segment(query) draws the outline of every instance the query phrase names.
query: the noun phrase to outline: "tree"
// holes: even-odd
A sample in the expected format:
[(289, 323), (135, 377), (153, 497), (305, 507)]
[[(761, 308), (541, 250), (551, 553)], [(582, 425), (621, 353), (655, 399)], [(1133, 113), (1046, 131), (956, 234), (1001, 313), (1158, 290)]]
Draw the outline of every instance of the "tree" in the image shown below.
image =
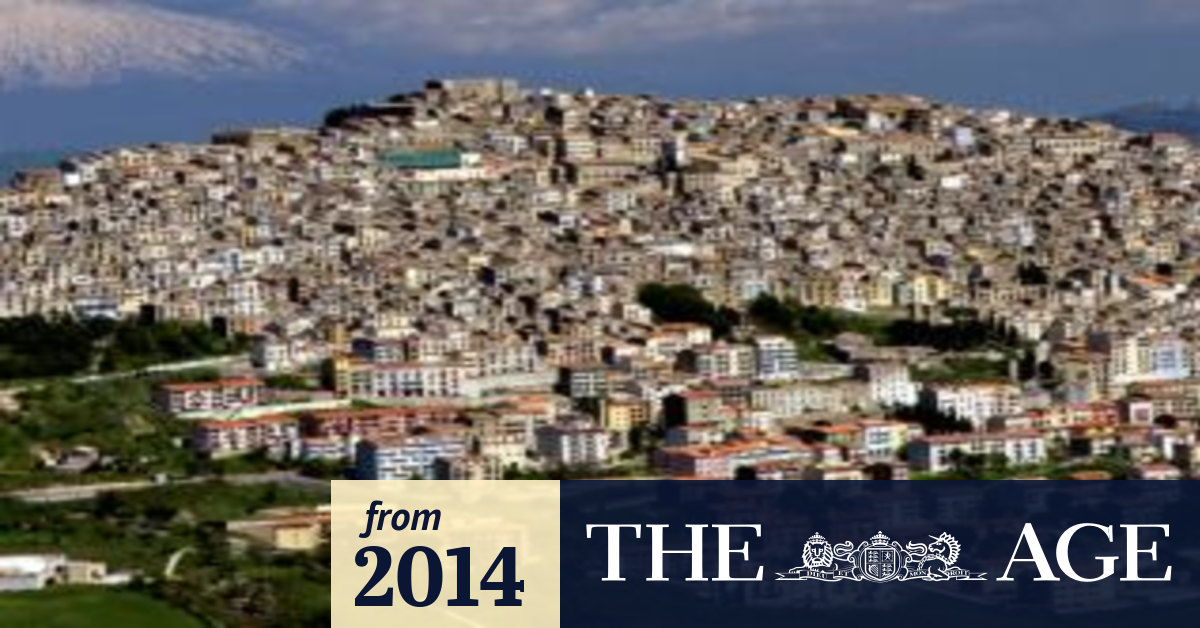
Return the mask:
[(865, 476), (872, 480), (892, 480), (894, 475), (894, 470), (892, 466), (884, 463), (878, 463), (867, 466), (863, 470)]
[(307, 459), (301, 464), (300, 473), (307, 477), (327, 479), (345, 479), (346, 475), (346, 469), (343, 464), (335, 461), (322, 460), (318, 459)]
[(987, 464), (985, 456), (976, 454), (968, 454), (959, 449), (955, 449), (949, 453), (948, 459), (952, 467), (952, 472), (966, 479), (980, 479), (983, 475), (984, 470)]
[(638, 299), (640, 303), (651, 310), (659, 321), (670, 323), (697, 323), (707, 325), (712, 328), (716, 337), (727, 337), (735, 326), (740, 324), (740, 314), (731, 308), (714, 306), (695, 287), (679, 284), (668, 285), (662, 284), (647, 284), (639, 290)]
[(1002, 475), (1008, 472), (1009, 466), (1009, 461), (1007, 456), (1002, 453), (994, 453), (985, 455), (983, 467), (988, 474)]
[(973, 431), (974, 427), (969, 421), (961, 420), (951, 415), (926, 406), (898, 408), (895, 412), (896, 418), (905, 421), (918, 423), (923, 426), (926, 432), (931, 435), (957, 433), (965, 433)]
[(1047, 446), (1047, 459), (1052, 463), (1060, 463), (1066, 460), (1069, 456), (1069, 448), (1067, 440), (1062, 435), (1056, 435)]
[(633, 426), (629, 433), (629, 442), (631, 451), (638, 454), (647, 453), (654, 450), (663, 437), (662, 429), (646, 424)]
[(277, 389), (306, 391), (315, 389), (307, 377), (299, 374), (276, 374), (264, 378), (264, 382), (268, 387)]
[(1042, 362), (1038, 367), (1039, 377), (1044, 381), (1054, 381), (1057, 376), (1057, 371), (1055, 366), (1050, 362)]
[(326, 113), (323, 122), (324, 126), (329, 127), (339, 127), (356, 118), (369, 116), (373, 110), (368, 106), (359, 104), (333, 109)]
[(1027, 382), (1035, 379), (1039, 376), (1038, 364), (1035, 351), (1031, 348), (1027, 348), (1023, 353), (1019, 365), (1018, 372), (1020, 380)]
[(954, 471), (961, 473), (966, 455), (961, 449), (954, 449), (948, 454), (947, 459)]
[(110, 491), (104, 491), (93, 501), (92, 514), (98, 519), (107, 519), (116, 517), (122, 510), (123, 503), (117, 493)]
[(734, 479), (737, 480), (757, 480), (757, 472), (753, 467), (747, 466), (740, 466), (735, 470)]
[(749, 309), (750, 318), (755, 324), (779, 333), (791, 333), (795, 328), (796, 322), (793, 309), (771, 294), (762, 294), (753, 301)]

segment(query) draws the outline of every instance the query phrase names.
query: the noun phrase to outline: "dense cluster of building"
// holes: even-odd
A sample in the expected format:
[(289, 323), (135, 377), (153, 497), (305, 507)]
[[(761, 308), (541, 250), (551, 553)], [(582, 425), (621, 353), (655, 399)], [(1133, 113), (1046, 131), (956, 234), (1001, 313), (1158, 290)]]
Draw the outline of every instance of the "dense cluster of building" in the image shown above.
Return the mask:
[[(641, 452), (653, 463), (649, 472), (674, 477), (857, 478), (954, 469), (966, 455), (1000, 458), (1016, 468), (1121, 455), (1145, 478), (1191, 474), (1200, 406), (1195, 314), (1200, 256), (1200, 153), (1179, 136), (1131, 134), (1097, 123), (1031, 117), (1004, 110), (969, 109), (907, 96), (702, 101), (527, 89), (508, 79), (430, 81), (421, 91), (331, 112), (322, 129), (261, 129), (220, 133), (204, 145), (152, 145), (80, 156), (54, 170), (25, 172), (0, 197), (0, 316), (56, 311), (88, 316), (199, 320), (254, 337), (253, 360), (267, 374), (324, 365), (332, 396), (378, 405), (276, 412), (259, 381), (166, 386), (159, 399), (165, 410), (199, 415), (195, 446), (216, 457), (265, 449), (287, 457), (352, 460), (361, 477), (501, 477), (508, 469), (634, 468)], [(712, 303), (738, 310), (765, 293), (804, 306), (937, 322), (952, 311), (970, 310), (1013, 331), (1052, 376), (924, 381), (914, 373), (947, 357), (928, 347), (881, 347), (854, 337), (838, 338), (840, 361), (803, 361), (791, 337), (743, 326), (719, 338), (707, 324), (661, 322), (637, 297), (649, 283), (693, 285)], [(967, 421), (971, 432), (933, 433), (894, 412), (916, 407)]]

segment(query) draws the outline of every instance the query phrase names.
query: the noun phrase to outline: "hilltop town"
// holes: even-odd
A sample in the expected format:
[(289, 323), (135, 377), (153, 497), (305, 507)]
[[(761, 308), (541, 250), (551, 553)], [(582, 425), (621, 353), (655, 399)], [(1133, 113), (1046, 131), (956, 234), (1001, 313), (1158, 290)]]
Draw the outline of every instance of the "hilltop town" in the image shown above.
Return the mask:
[(23, 171), (0, 197), (0, 318), (63, 314), (79, 318), (197, 322), (248, 342), (248, 355), (219, 380), (161, 382), (153, 399), (160, 411), (187, 426), (182, 445), (206, 460), (264, 455), (282, 465), (327, 462), (355, 478), (657, 477), (715, 479), (895, 479), (929, 477), (1188, 478), (1200, 460), (1197, 307), (1200, 303), (1200, 152), (1181, 136), (1132, 134), (1103, 124), (957, 106), (910, 96), (870, 95), (715, 102), (524, 88), (512, 79), (432, 80), (419, 91), (331, 111), (320, 128), (220, 131), (209, 143), (126, 148), (73, 157), (56, 169)]

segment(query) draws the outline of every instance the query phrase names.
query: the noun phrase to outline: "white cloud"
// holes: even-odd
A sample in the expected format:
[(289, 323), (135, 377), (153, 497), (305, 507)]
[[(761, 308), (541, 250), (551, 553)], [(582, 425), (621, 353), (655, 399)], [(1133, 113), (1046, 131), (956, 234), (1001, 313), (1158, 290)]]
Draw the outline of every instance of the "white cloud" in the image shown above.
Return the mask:
[(901, 15), (925, 15), (952, 12), (968, 6), (1008, 3), (1015, 0), (254, 0), (257, 6), (345, 28), (355, 38), (376, 42), (403, 41), (464, 52), (508, 51), (561, 52), (588, 52), (650, 48), (661, 44), (696, 41), (815, 26), (851, 19), (886, 20)]
[(75, 86), (116, 79), (125, 74), (152, 74), (203, 78), (221, 74), (264, 71), (284, 67), (297, 61), (303, 56), (299, 48), (256, 29), (231, 22), (120, 0), (0, 0), (0, 87), (9, 88), (32, 85)]

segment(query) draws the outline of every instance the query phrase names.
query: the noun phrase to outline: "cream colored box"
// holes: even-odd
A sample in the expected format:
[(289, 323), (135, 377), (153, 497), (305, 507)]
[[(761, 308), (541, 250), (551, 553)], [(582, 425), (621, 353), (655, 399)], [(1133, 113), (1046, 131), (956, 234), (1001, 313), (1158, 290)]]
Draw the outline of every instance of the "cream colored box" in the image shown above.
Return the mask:
[[(332, 625), (336, 628), (410, 625), (424, 628), (553, 627), (559, 626), (559, 487), (556, 481), (413, 481), (333, 481), (332, 560)], [(480, 589), (480, 583), (504, 547), (515, 547), (515, 580), (524, 582), (520, 606), (495, 606), (503, 592)], [(399, 569), (411, 574), (411, 599), (422, 604), (433, 594), (429, 586), (429, 552), (414, 552), (407, 568), (402, 563), (403, 554), (418, 545), (432, 549), (443, 573), (437, 599), (425, 607), (411, 607), (402, 597)], [(447, 549), (470, 547), (470, 573), (463, 583), (469, 585), (468, 597), (478, 600), (478, 606), (449, 606), (447, 602), (459, 595), (459, 557), (447, 555)], [(363, 591), (379, 567), (379, 551), (362, 552), (363, 567), (356, 564), (356, 557), (366, 547), (382, 547), (390, 558), (390, 567), (370, 590)], [(378, 597), (392, 591), (390, 606), (356, 606), (356, 597), (362, 594)], [(502, 567), (497, 568), (490, 581), (494, 583), (502, 581)]]

